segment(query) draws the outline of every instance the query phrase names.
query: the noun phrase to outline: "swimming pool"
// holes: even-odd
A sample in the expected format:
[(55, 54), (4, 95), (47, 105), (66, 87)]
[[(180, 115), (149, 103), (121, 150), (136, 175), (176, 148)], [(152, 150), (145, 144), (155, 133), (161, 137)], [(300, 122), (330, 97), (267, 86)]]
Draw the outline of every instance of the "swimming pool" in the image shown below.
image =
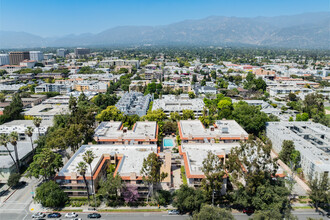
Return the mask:
[(174, 145), (173, 139), (164, 139), (163, 142), (163, 146), (166, 147), (173, 147)]

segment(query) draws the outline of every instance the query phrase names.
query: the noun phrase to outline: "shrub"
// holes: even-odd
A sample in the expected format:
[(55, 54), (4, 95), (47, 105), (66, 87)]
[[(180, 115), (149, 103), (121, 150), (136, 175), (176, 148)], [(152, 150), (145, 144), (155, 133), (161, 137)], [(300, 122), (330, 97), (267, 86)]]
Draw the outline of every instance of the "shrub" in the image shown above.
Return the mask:
[(11, 173), (8, 179), (7, 185), (11, 187), (15, 186), (19, 183), (21, 176), (21, 174), (17, 173)]

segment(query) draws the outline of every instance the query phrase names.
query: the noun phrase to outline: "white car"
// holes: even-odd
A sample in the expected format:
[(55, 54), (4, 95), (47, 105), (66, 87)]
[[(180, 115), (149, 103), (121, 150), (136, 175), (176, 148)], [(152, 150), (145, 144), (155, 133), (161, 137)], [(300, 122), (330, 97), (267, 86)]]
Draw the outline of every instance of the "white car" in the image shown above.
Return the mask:
[(168, 213), (170, 215), (179, 215), (180, 214), (179, 210), (169, 210)]
[(73, 212), (70, 213), (66, 213), (65, 216), (67, 218), (74, 218), (78, 216), (79, 215)]
[(74, 219), (70, 219), (73, 220), (83, 220), (80, 218), (72, 218)]
[(46, 216), (46, 214), (39, 212), (35, 213), (32, 215), (32, 218), (42, 218)]

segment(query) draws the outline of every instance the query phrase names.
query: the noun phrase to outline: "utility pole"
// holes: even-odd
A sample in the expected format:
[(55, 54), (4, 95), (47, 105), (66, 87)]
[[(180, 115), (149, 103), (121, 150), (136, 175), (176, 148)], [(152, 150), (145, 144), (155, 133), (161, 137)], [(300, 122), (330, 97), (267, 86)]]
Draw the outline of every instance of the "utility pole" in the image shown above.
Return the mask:
[(214, 207), (214, 198), (215, 190), (213, 188), (212, 193), (212, 204)]

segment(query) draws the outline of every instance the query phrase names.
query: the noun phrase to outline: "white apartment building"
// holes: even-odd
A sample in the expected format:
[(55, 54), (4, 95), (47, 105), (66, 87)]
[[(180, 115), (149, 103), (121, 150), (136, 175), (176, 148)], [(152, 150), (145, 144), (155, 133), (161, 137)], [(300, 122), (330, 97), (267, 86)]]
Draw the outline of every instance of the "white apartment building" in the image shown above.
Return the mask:
[(44, 58), (43, 53), (40, 51), (31, 51), (29, 52), (30, 54), (30, 60), (34, 60), (39, 62), (43, 60)]
[(329, 173), (330, 169), (330, 129), (323, 125), (317, 123), (309, 122), (268, 122), (266, 126), (266, 132), (267, 136), (272, 142), (274, 150), (278, 153), (281, 151), (283, 142), (285, 140), (293, 140), (295, 147), (295, 149), (299, 151), (301, 156), (301, 166), (303, 170), (304, 174), (307, 179), (310, 177), (312, 178), (319, 177), (324, 173)]
[(9, 59), (9, 55), (7, 54), (0, 54), (0, 66), (5, 65), (9, 65), (10, 63)]
[(203, 100), (198, 98), (192, 99), (186, 98), (183, 93), (183, 95), (182, 95), (178, 97), (174, 95), (163, 95), (161, 99), (158, 99), (154, 100), (152, 110), (162, 109), (167, 116), (170, 116), (171, 111), (172, 112), (178, 112), (181, 116), (184, 110), (192, 110), (194, 113), (196, 118), (203, 115), (203, 112), (204, 104)]

